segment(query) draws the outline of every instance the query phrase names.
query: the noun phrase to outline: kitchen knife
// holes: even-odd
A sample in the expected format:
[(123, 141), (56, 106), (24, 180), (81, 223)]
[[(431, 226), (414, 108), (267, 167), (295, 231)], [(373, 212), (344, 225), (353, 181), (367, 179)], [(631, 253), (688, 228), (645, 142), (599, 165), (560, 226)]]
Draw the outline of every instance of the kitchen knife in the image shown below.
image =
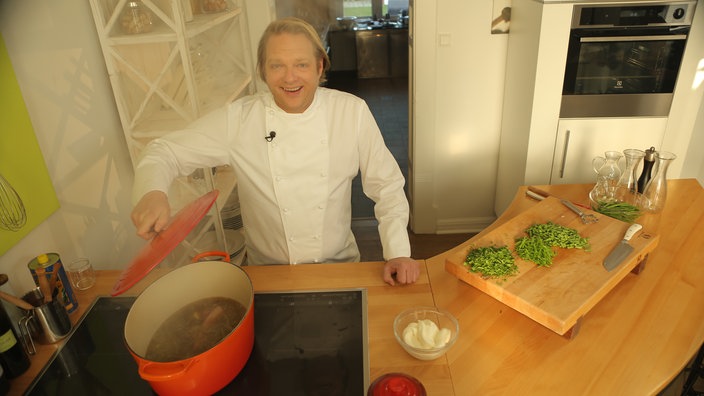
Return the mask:
[(603, 265), (606, 270), (610, 271), (617, 267), (633, 250), (633, 247), (627, 243), (638, 231), (642, 229), (642, 225), (638, 224), (632, 224), (626, 231), (623, 239), (618, 243), (604, 260)]

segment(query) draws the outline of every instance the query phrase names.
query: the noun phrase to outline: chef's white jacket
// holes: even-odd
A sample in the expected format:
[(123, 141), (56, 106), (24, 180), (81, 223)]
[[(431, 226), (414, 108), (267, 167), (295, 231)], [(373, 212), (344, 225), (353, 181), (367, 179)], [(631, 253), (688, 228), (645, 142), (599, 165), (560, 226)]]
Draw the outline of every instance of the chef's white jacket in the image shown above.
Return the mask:
[[(149, 191), (158, 190), (168, 193), (169, 187), (175, 177), (189, 174), (198, 168), (231, 165), (236, 176), (247, 249), (248, 264), (288, 264), (322, 262), (359, 262), (359, 252), (351, 227), (351, 187), (353, 178), (361, 171), (363, 190), (375, 203), (374, 210), (378, 223), (384, 258), (411, 257), (407, 230), (409, 207), (404, 191), (405, 180), (394, 158), (385, 145), (378, 126), (364, 101), (348, 93), (319, 87), (311, 106), (302, 114), (288, 114), (277, 106), (268, 92), (239, 99), (201, 118), (185, 129), (154, 140), (146, 147), (136, 168), (133, 195), (135, 202)], [(273, 139), (264, 139), (275, 131)]]

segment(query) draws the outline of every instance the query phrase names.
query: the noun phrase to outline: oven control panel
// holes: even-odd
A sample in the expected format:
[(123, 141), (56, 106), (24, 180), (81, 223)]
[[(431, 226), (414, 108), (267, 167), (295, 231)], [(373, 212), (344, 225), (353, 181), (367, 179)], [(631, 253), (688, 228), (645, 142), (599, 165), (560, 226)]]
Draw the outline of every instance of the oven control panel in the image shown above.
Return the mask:
[(690, 26), (696, 5), (696, 1), (685, 1), (683, 2), (673, 2), (657, 4), (630, 4), (600, 5), (596, 6), (582, 5), (575, 6), (573, 15), (572, 28), (630, 27), (647, 26)]

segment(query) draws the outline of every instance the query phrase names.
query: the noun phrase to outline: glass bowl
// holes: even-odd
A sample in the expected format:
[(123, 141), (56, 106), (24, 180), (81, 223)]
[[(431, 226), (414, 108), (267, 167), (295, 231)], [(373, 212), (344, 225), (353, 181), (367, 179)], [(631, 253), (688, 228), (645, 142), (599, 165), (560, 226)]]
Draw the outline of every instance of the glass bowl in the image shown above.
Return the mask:
[[(594, 190), (590, 191), (589, 196), (590, 205), (592, 210), (616, 219), (630, 223), (635, 221), (645, 212), (648, 205), (648, 201), (646, 197), (639, 193), (633, 192), (624, 187), (620, 186), (614, 192), (613, 197), (607, 198), (596, 198)], [(618, 206), (618, 204), (628, 204), (627, 208), (623, 206), (619, 209), (614, 209), (614, 205)]]
[[(397, 315), (394, 321), (393, 328), (395, 337), (399, 344), (412, 356), (421, 360), (433, 360), (438, 358), (445, 354), (452, 346), (455, 342), (459, 333), (459, 324), (456, 318), (449, 312), (432, 307), (416, 307), (404, 311)], [(425, 348), (410, 345), (404, 339), (404, 330), (410, 325), (424, 320), (428, 320), (435, 324), (439, 330), (446, 329), (449, 331), (449, 339), (445, 344), (439, 347), (429, 347)]]

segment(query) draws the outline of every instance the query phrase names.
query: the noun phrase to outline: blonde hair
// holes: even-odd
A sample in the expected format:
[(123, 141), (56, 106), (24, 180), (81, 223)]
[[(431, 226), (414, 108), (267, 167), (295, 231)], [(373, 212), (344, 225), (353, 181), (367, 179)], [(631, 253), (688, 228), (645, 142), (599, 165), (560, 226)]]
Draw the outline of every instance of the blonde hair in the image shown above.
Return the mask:
[(323, 60), (323, 71), (319, 83), (322, 83), (326, 81), (325, 73), (330, 69), (330, 60), (318, 34), (313, 26), (301, 19), (292, 17), (287, 17), (271, 22), (263, 33), (258, 45), (257, 58), (257, 71), (260, 78), (265, 81), (265, 76), (266, 46), (270, 37), (283, 33), (294, 34), (302, 34), (313, 44), (315, 53), (316, 60)]

